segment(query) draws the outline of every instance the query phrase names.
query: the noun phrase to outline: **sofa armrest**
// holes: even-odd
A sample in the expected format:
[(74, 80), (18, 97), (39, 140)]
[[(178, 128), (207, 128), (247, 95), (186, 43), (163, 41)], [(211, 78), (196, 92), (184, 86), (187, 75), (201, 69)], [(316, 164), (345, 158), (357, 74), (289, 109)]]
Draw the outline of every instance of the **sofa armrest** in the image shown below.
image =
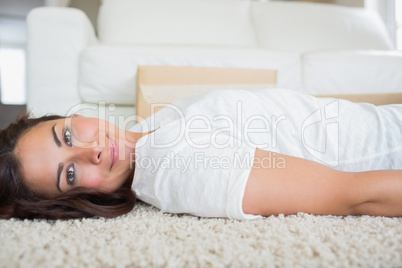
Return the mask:
[(80, 53), (85, 47), (95, 44), (98, 42), (92, 25), (87, 17), (82, 11), (71, 8), (59, 8), (43, 7), (32, 10), (27, 17), (27, 90), (27, 108), (34, 116), (38, 116), (51, 113), (65, 115), (75, 105), (81, 102), (78, 91), (78, 64)]

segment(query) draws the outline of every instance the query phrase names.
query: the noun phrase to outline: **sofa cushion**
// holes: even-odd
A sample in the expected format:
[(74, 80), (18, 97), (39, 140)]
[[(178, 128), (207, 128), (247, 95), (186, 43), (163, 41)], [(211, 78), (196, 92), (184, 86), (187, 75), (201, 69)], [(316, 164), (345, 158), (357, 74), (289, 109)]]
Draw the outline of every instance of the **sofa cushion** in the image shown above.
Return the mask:
[(103, 0), (99, 13), (98, 22), (98, 30), (100, 41), (105, 44), (153, 44), (164, 45), (169, 44), (182, 45), (255, 46), (256, 40), (249, 12), (249, 1), (207, 0), (145, 0)]
[(361, 8), (354, 8), (323, 4), (300, 3), (252, 2), (252, 15), (256, 29), (257, 38), (259, 45), (269, 49), (303, 53), (304, 52), (332, 49), (345, 50), (361, 49), (386, 50), (391, 50), (393, 46), (384, 24), (378, 14)]
[(96, 102), (103, 101), (120, 105), (133, 105), (136, 100), (135, 92), (136, 86), (136, 75), (138, 65), (161, 65), (184, 66), (248, 68), (259, 69), (271, 69), (278, 70), (278, 87), (290, 88), (300, 90), (300, 58), (299, 54), (275, 53), (265, 50), (241, 48), (184, 47), (162, 46), (138, 46), (128, 47), (106, 46), (93, 46), (82, 51), (80, 59), (79, 90), (82, 100), (86, 102)]
[(304, 85), (306, 89), (307, 93), (319, 95), (338, 94), (383, 93), (401, 92), (402, 88), (402, 51), (342, 51), (340, 52), (314, 53), (306, 54), (303, 58)]

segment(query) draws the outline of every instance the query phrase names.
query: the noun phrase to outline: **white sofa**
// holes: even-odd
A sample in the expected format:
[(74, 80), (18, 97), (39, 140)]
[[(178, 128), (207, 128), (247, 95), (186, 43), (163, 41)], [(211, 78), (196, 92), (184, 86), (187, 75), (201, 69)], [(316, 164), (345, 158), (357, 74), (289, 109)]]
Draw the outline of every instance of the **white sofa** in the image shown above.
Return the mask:
[(81, 110), (85, 103), (104, 103), (107, 111), (120, 115), (132, 115), (134, 111), (137, 65), (171, 65), (278, 69), (278, 86), (317, 95), (334, 94), (402, 92), (402, 52), (395, 50), (380, 17), (376, 14), (363, 9), (321, 4), (286, 2), (266, 2), (231, 0), (103, 0), (99, 11), (97, 35), (85, 14), (77, 9), (67, 8), (36, 8), (27, 17), (28, 33), (27, 57), (28, 61), (28, 108), (35, 115), (50, 113), (62, 114), (76, 112), (91, 115), (93, 109)]

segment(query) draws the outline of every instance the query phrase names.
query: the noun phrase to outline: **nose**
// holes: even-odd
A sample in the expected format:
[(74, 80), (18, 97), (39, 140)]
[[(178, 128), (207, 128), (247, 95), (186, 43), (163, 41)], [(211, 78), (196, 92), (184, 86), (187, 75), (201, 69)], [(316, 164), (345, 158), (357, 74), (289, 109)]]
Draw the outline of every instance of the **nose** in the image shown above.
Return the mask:
[(70, 155), (71, 161), (88, 163), (96, 165), (100, 164), (102, 159), (103, 148), (102, 148), (98, 146), (95, 146), (88, 148), (73, 147), (72, 146)]

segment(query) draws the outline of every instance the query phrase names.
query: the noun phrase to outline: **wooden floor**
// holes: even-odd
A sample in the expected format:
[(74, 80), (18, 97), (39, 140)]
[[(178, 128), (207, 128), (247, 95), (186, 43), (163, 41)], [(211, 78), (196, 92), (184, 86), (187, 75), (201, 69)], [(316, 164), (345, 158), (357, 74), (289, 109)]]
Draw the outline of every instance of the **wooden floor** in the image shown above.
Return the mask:
[(4, 129), (20, 115), (26, 112), (26, 105), (5, 105), (0, 103), (0, 129)]

